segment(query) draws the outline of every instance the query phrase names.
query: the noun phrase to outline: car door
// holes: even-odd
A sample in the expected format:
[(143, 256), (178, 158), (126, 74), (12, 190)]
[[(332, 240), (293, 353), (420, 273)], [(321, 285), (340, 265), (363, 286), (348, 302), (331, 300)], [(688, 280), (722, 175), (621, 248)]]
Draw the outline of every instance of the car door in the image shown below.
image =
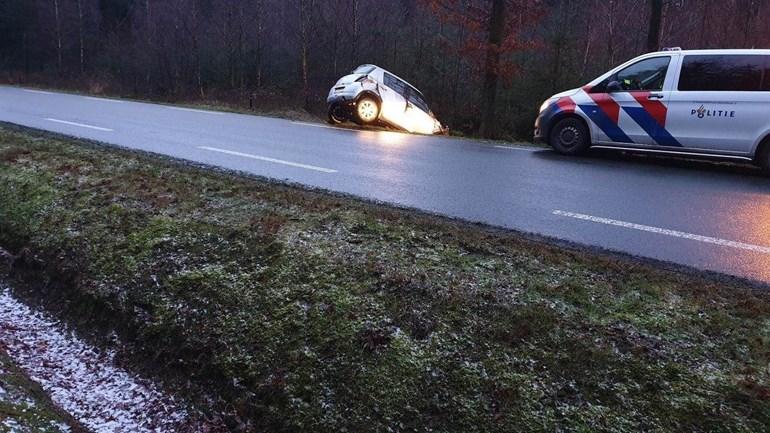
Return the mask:
[(770, 103), (770, 92), (763, 90), (768, 60), (768, 56), (745, 54), (684, 54), (677, 85), (671, 95), (669, 106), (669, 130), (685, 148), (723, 153), (750, 154), (757, 139), (767, 127), (768, 119), (767, 108)]
[(388, 72), (384, 72), (383, 77), (383, 85), (380, 90), (380, 95), (382, 100), (381, 115), (382, 119), (391, 124), (403, 128), (407, 118), (407, 101), (405, 96), (407, 91), (408, 85), (404, 82)]
[(592, 88), (585, 89), (594, 104), (581, 108), (589, 117), (595, 125), (594, 135), (598, 141), (618, 145), (636, 144), (641, 146), (664, 145), (670, 144), (665, 132), (667, 95), (666, 86), (670, 86), (673, 81), (669, 73), (673, 55), (660, 55), (643, 59), (621, 69)]

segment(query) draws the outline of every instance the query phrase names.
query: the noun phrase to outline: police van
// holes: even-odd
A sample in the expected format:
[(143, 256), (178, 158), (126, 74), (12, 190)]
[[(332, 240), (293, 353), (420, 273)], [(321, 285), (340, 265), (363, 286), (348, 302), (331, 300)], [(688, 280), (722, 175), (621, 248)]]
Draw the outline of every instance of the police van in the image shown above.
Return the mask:
[(609, 147), (617, 149), (697, 156), (728, 158), (752, 161), (770, 171), (770, 50), (682, 50), (675, 48), (639, 56), (615, 68), (582, 87), (557, 94), (542, 103), (535, 127), (535, 140), (546, 142), (559, 153), (571, 155), (582, 153), (590, 147)]

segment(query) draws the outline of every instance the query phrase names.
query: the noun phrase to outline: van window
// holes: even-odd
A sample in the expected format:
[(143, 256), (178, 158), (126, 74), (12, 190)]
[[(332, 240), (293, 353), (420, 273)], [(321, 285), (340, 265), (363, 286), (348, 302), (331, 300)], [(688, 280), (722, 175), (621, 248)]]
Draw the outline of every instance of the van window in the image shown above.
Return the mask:
[(407, 85), (402, 81), (391, 74), (386, 72), (384, 75), (384, 84), (398, 93), (403, 96), (407, 95), (406, 94)]
[(687, 55), (684, 59), (678, 87), (679, 91), (753, 91), (770, 90), (770, 77), (764, 77), (767, 75), (770, 56), (750, 55)]
[(670, 56), (664, 56), (645, 59), (635, 63), (617, 72), (592, 89), (592, 93), (602, 93), (607, 91), (607, 86), (612, 82), (617, 82), (622, 90), (631, 92), (636, 91), (662, 91), (664, 84), (671, 58)]
[(766, 60), (765, 65), (763, 76), (763, 83), (762, 90), (765, 91), (770, 91), (770, 56), (766, 56)]

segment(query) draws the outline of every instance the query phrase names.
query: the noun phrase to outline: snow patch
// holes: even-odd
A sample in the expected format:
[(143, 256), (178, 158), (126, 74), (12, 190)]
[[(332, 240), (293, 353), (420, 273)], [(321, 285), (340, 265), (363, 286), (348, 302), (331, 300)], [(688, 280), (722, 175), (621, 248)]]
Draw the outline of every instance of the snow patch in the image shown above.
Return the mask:
[(114, 362), (114, 353), (100, 351), (82, 341), (69, 332), (65, 332), (60, 324), (46, 315), (33, 310), (13, 297), (9, 289), (0, 289), (0, 343), (6, 346), (9, 357), (50, 395), (53, 402), (95, 433), (162, 433), (180, 431), (188, 417), (187, 411), (171, 397), (165, 395), (149, 381), (143, 380), (116, 366)]

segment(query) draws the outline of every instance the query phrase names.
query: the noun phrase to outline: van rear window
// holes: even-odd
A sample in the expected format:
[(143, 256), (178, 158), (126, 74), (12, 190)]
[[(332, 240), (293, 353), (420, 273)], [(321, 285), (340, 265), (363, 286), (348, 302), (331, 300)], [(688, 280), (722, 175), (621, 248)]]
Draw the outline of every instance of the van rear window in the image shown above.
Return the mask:
[(679, 91), (770, 91), (770, 56), (756, 55), (686, 55), (684, 59), (678, 86)]

